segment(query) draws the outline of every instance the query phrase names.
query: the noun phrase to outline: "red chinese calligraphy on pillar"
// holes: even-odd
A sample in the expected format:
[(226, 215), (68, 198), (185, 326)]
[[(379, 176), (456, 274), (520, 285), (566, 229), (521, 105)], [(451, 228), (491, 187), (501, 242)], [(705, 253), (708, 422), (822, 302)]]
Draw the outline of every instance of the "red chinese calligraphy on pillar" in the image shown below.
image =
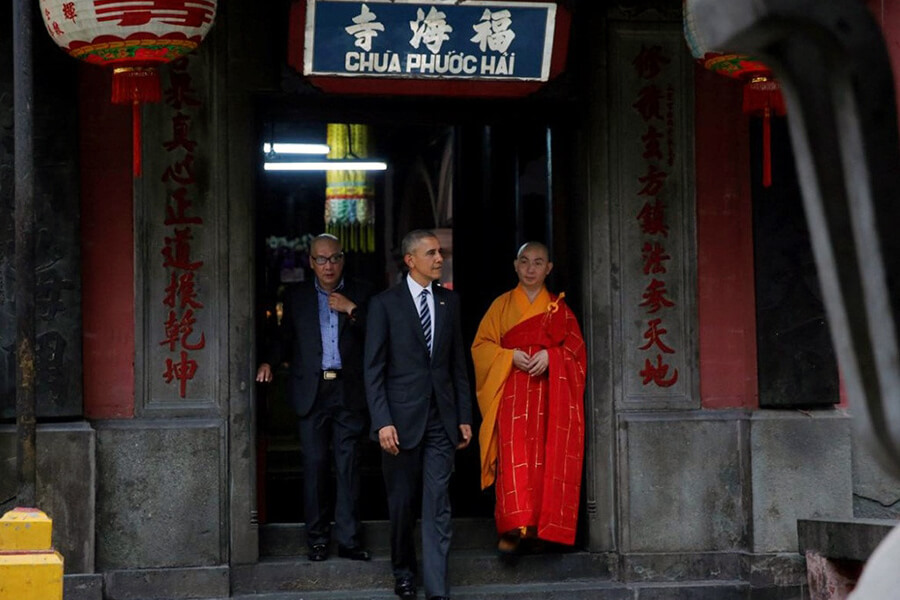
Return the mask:
[(170, 383), (176, 379), (179, 381), (179, 394), (181, 398), (186, 398), (187, 382), (194, 378), (198, 367), (197, 361), (189, 358), (187, 351), (181, 351), (178, 362), (170, 358), (166, 358), (165, 370), (163, 376), (166, 383)]
[[(164, 95), (165, 103), (171, 107), (179, 111), (183, 108), (194, 107), (199, 107), (201, 103), (196, 91), (192, 86), (192, 79), (185, 69), (185, 63), (184, 59), (179, 59), (170, 63), (170, 81), (171, 85), (165, 90)], [(179, 114), (175, 117), (182, 117), (187, 116)]]
[(663, 135), (655, 126), (650, 125), (645, 134), (641, 137), (644, 147), (644, 152), (641, 156), (645, 159), (662, 159), (661, 140), (663, 139)]
[(174, 229), (174, 237), (166, 237), (164, 247), (161, 252), (165, 259), (163, 263), (164, 269), (169, 267), (177, 269), (191, 271), (199, 269), (203, 265), (203, 261), (191, 261), (190, 257), (191, 253), (191, 241), (193, 238), (191, 227), (186, 227), (181, 229)]
[(655, 274), (665, 274), (666, 270), (664, 262), (671, 259), (670, 255), (666, 254), (662, 245), (658, 242), (645, 242), (642, 249), (643, 267), (643, 271), (644, 275)]
[[(197, 144), (196, 140), (190, 139), (190, 127), (191, 121), (190, 116), (179, 112), (172, 118), (172, 128), (173, 130), (172, 139), (163, 143), (164, 148), (170, 152), (179, 148), (185, 149), (188, 153), (194, 152)], [(188, 157), (193, 157), (189, 154)]]
[(189, 154), (183, 160), (177, 161), (167, 167), (164, 172), (161, 178), (163, 182), (173, 182), (179, 185), (186, 186), (196, 183), (196, 181), (193, 170), (193, 155)]
[(675, 350), (663, 343), (662, 336), (669, 332), (661, 326), (663, 319), (657, 318), (649, 320), (647, 329), (642, 336), (649, 341), (639, 348), (642, 350), (647, 350), (654, 346), (658, 347), (663, 353), (672, 354)]
[(185, 187), (180, 187), (168, 194), (165, 210), (166, 215), (164, 223), (166, 225), (203, 224), (203, 219), (199, 216), (189, 214), (193, 207), (193, 203), (188, 194), (188, 189)]
[(648, 164), (647, 173), (637, 179), (643, 185), (637, 195), (656, 196), (661, 192), (668, 173), (660, 169), (652, 164)]
[[(643, 337), (647, 342), (637, 348), (641, 351), (651, 352), (655, 359), (645, 358), (643, 368), (639, 370), (642, 386), (653, 385), (662, 388), (672, 387), (678, 380), (678, 370), (665, 362), (662, 356), (676, 354), (676, 349), (665, 342), (664, 337), (668, 332), (663, 323), (663, 313), (676, 305), (669, 297), (667, 285), (664, 277), (667, 273), (667, 262), (672, 260), (659, 238), (668, 238), (669, 228), (665, 213), (666, 182), (669, 171), (661, 165), (667, 161), (670, 168), (673, 164), (674, 117), (672, 88), (659, 85), (656, 81), (671, 62), (659, 45), (643, 45), (632, 62), (636, 75), (642, 82), (637, 90), (637, 97), (631, 106), (646, 126), (640, 138), (640, 160), (644, 166), (643, 174), (636, 176), (636, 198), (645, 197), (637, 214), (638, 227), (644, 239), (640, 247), (642, 272), (635, 275), (651, 276), (651, 280), (644, 289), (639, 306), (649, 314), (660, 315), (647, 321)], [(664, 153), (664, 148), (669, 152), (668, 157)]]
[(666, 282), (654, 278), (647, 287), (642, 297), (645, 301), (639, 304), (640, 307), (647, 307), (647, 313), (652, 314), (657, 312), (663, 308), (669, 307), (673, 307), (676, 305), (667, 297)]
[[(186, 397), (189, 382), (193, 380), (202, 366), (194, 354), (206, 348), (206, 333), (198, 328), (198, 318), (205, 307), (196, 285), (205, 261), (194, 258), (192, 244), (196, 236), (203, 231), (203, 218), (194, 212), (194, 201), (197, 178), (195, 174), (195, 154), (200, 144), (190, 136), (192, 116), (188, 110), (202, 106), (199, 97), (193, 88), (187, 59), (179, 59), (171, 64), (169, 86), (164, 93), (166, 103), (171, 109), (172, 138), (161, 143), (162, 148), (170, 158), (169, 164), (164, 168), (159, 180), (166, 188), (163, 215), (163, 225), (172, 228), (164, 238), (161, 253), (168, 283), (164, 289), (162, 304), (168, 308), (168, 316), (162, 327), (163, 335), (158, 344), (174, 355), (166, 358), (163, 380), (168, 384), (178, 380), (178, 392), (181, 398)], [(155, 11), (151, 16), (135, 10), (122, 17), (132, 19), (161, 18), (203, 19), (204, 2), (177, 2), (173, 0), (160, 0), (149, 4), (145, 3), (143, 10)], [(182, 6), (190, 12), (171, 12)]]
[(663, 93), (658, 86), (652, 85), (648, 85), (640, 90), (638, 98), (633, 106), (641, 116), (644, 121), (649, 121), (652, 119), (662, 119), (661, 106), (661, 101), (663, 97)]
[(637, 216), (642, 233), (649, 235), (659, 235), (663, 237), (668, 237), (668, 227), (665, 221), (665, 207), (663, 201), (658, 199), (653, 203), (647, 202), (642, 207)]
[(664, 66), (670, 64), (671, 60), (664, 55), (662, 47), (658, 45), (648, 47), (642, 44), (641, 50), (632, 62), (638, 76), (643, 79), (653, 79), (660, 75)]
[(198, 350), (205, 347), (205, 334), (201, 333), (198, 341), (192, 343), (187, 340), (193, 334), (194, 324), (196, 322), (193, 309), (188, 309), (180, 316), (173, 310), (169, 312), (169, 317), (165, 324), (166, 333), (167, 337), (159, 345), (169, 345), (170, 351), (175, 351), (175, 346), (180, 343), (180, 347), (187, 350)]
[(197, 299), (198, 295), (195, 289), (195, 272), (186, 272), (179, 275), (172, 271), (169, 285), (165, 289), (166, 295), (162, 303), (171, 308), (179, 307), (184, 308), (189, 306), (195, 309), (203, 308), (203, 304)]
[(643, 385), (647, 385), (651, 382), (660, 387), (670, 387), (676, 383), (678, 379), (678, 372), (677, 368), (673, 370), (673, 374), (670, 378), (666, 378), (670, 365), (663, 363), (661, 355), (657, 354), (655, 366), (648, 358), (645, 362), (644, 368), (640, 371), (640, 375), (643, 379)]

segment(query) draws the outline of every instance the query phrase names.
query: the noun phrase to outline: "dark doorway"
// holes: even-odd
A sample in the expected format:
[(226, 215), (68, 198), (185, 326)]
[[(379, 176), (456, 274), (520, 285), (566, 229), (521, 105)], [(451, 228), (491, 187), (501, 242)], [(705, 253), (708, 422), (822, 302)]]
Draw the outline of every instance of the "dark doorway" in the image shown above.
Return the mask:
[(829, 407), (839, 402), (839, 376), (811, 245), (786, 119), (774, 117), (771, 124), (772, 186), (762, 186), (763, 124), (761, 119), (751, 119), (751, 166), (753, 207), (759, 399), (762, 408), (802, 408)]
[[(276, 141), (325, 143), (327, 123), (357, 123), (366, 125), (371, 139), (371, 158), (386, 161), (388, 169), (373, 175), (375, 227), (374, 243), (370, 248), (348, 249), (344, 275), (367, 279), (379, 290), (395, 283), (400, 275), (399, 241), (409, 229), (434, 228), (447, 251), (444, 283), (460, 293), (463, 309), (463, 335), (467, 348), (486, 308), (494, 297), (516, 285), (512, 264), (517, 246), (526, 240), (538, 239), (553, 247), (565, 242), (557, 232), (562, 202), (554, 192), (554, 164), (574, 163), (572, 145), (560, 149), (559, 139), (571, 139), (569, 126), (553, 122), (551, 116), (566, 113), (536, 102), (521, 100), (478, 101), (332, 98), (328, 102), (269, 98), (259, 103), (259, 173), (256, 199), (257, 297), (258, 347), (263, 348), (277, 320), (279, 294), (287, 280), (312, 277), (303, 240), (325, 230), (326, 177), (323, 172), (275, 174), (263, 171), (262, 143)], [(302, 522), (302, 475), (296, 418), (284, 399), (285, 369), (280, 370), (273, 385), (258, 390), (259, 424), (258, 506), (261, 522)], [(493, 489), (479, 490), (479, 450), (475, 445), (459, 453), (450, 496), (455, 517), (492, 517)], [(378, 444), (370, 440), (363, 451), (363, 520), (387, 519)]]

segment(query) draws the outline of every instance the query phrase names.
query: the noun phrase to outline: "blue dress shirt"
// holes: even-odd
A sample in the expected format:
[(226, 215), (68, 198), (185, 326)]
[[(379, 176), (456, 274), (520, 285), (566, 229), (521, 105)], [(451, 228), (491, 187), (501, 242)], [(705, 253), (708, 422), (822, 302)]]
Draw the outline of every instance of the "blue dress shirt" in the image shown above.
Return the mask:
[[(328, 299), (330, 292), (324, 290), (319, 286), (318, 279), (314, 279), (318, 300), (318, 312), (322, 345), (322, 370), (342, 369), (342, 365), (338, 341), (338, 313), (330, 308), (328, 304)], [(342, 289), (344, 283), (343, 279), (332, 291), (338, 291)]]

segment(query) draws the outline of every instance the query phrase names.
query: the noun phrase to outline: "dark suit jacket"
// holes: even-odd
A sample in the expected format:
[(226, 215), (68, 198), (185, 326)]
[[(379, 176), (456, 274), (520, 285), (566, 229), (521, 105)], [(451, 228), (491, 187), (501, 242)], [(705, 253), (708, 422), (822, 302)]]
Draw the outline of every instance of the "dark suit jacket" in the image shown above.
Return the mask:
[[(299, 416), (303, 417), (309, 413), (313, 405), (321, 378), (322, 358), (322, 343), (318, 312), (318, 297), (313, 281), (290, 286), (285, 293), (280, 334), (269, 352), (268, 362), (273, 366), (285, 361), (289, 361), (288, 399)], [(367, 307), (372, 288), (365, 283), (344, 278), (344, 286), (339, 292), (357, 304), (356, 320), (352, 320), (345, 312), (338, 315), (339, 336), (338, 343), (342, 366), (342, 378), (344, 382), (344, 400), (348, 408), (365, 409), (365, 401), (362, 366)]]
[(372, 298), (369, 308), (365, 348), (365, 382), (373, 435), (376, 439), (379, 429), (390, 424), (396, 427), (401, 448), (408, 449), (416, 446), (421, 440), (426, 427), (430, 400), (434, 397), (447, 433), (454, 444), (459, 442), (459, 424), (472, 424), (472, 405), (460, 326), (459, 301), (454, 292), (432, 285), (435, 303), (433, 353), (429, 356), (417, 309), (405, 278), (401, 283)]

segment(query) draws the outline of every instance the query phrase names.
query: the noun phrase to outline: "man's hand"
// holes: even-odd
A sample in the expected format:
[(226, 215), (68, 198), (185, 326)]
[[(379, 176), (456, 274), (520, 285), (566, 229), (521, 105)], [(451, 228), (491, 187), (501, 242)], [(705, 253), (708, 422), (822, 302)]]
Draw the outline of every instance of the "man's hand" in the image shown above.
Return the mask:
[(392, 424), (379, 429), (378, 434), (380, 446), (386, 452), (395, 456), (399, 453), (399, 440), (396, 428)]
[(513, 365), (517, 368), (523, 371), (528, 372), (530, 368), (530, 364), (531, 358), (526, 352), (516, 349), (513, 355)]
[(471, 425), (467, 424), (460, 424), (459, 428), (461, 435), (461, 439), (460, 443), (456, 447), (458, 450), (466, 448), (469, 444), (471, 440), (472, 436), (472, 430)]
[(259, 366), (256, 377), (256, 381), (262, 383), (267, 383), (272, 381), (272, 371), (270, 365), (267, 363), (263, 363)]
[(532, 376), (538, 376), (543, 374), (547, 370), (549, 363), (549, 356), (546, 349), (542, 349), (533, 355), (532, 356), (529, 362), (528, 373)]
[(328, 301), (329, 307), (339, 313), (345, 313), (349, 315), (356, 306), (357, 305), (345, 296), (337, 292), (331, 292), (328, 297)]

